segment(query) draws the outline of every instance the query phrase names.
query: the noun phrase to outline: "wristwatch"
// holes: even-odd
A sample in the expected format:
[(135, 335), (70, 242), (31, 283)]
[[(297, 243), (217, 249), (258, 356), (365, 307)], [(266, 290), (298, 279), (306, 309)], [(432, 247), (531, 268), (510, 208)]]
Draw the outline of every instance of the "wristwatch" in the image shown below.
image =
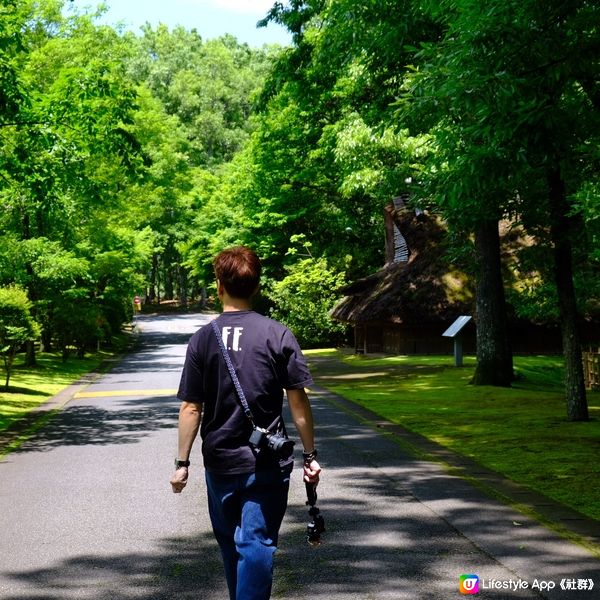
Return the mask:
[(304, 463), (308, 465), (309, 464), (314, 460), (316, 459), (318, 454), (316, 449), (314, 449), (310, 452), (303, 452), (303, 457)]
[(184, 467), (189, 467), (190, 465), (190, 461), (188, 460), (179, 460), (177, 457), (175, 460), (175, 468), (178, 469)]

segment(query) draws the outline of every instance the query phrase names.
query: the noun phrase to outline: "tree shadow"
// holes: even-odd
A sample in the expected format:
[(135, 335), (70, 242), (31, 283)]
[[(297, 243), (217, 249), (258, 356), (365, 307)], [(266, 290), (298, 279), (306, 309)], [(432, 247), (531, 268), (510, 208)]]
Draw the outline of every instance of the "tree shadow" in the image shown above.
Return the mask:
[(158, 332), (144, 332), (142, 340), (140, 342), (140, 347), (143, 349), (154, 349), (161, 347), (172, 345), (187, 345), (193, 333), (178, 333), (168, 332), (164, 333)]
[(413, 364), (391, 363), (387, 365), (378, 364), (376, 368), (367, 362), (363, 363), (359, 362), (347, 363), (336, 357), (310, 355), (308, 360), (312, 375), (324, 385), (329, 382), (334, 382), (348, 380), (364, 381), (373, 378), (383, 378), (394, 377), (402, 379), (404, 378), (438, 373), (443, 371), (451, 366), (449, 358), (447, 364)]
[[(364, 466), (350, 468), (339, 467), (343, 473), (336, 473), (336, 484), (325, 488), (318, 504), (325, 519), (326, 530), (322, 545), (312, 548), (306, 543), (305, 527), (296, 522), (285, 524), (277, 563), (274, 598), (340, 600), (344, 599), (445, 600), (459, 596), (458, 579), (462, 573), (477, 573), (480, 579), (505, 581), (523, 578), (529, 582), (529, 589), (516, 590), (496, 589), (481, 590), (477, 597), (488, 599), (536, 598), (561, 599), (562, 590), (543, 594), (530, 587), (535, 578), (555, 581), (557, 588), (562, 578), (587, 579), (597, 577), (598, 561), (563, 542), (557, 542), (553, 533), (524, 518), (518, 529), (512, 522), (509, 508), (494, 509), (491, 502), (475, 490), (456, 489), (456, 478), (427, 471), (414, 477), (399, 469), (396, 484), (380, 473), (364, 474)], [(424, 504), (414, 494), (416, 487), (426, 488), (436, 475), (439, 479), (434, 486), (437, 502)], [(297, 519), (302, 513), (302, 504), (294, 502), (288, 511)], [(338, 477), (343, 474), (343, 484)]]
[[(0, 393), (13, 394), (18, 394), (47, 397), (52, 395), (51, 393), (29, 388), (12, 386), (4, 387), (6, 386), (0, 386)], [(11, 398), (7, 398), (2, 401), (5, 402), (11, 403)]]
[[(319, 488), (318, 505), (327, 523), (322, 545), (313, 548), (306, 543), (306, 524), (309, 518), (298, 468), (294, 475), (288, 511), (283, 525), (276, 559), (273, 600), (446, 600), (458, 596), (458, 576), (463, 573), (477, 573), (481, 578), (505, 580), (531, 575), (559, 582), (561, 576), (577, 579), (597, 575), (597, 561), (583, 560), (575, 553), (558, 551), (552, 533), (525, 519), (517, 529), (511, 521), (511, 509), (496, 505), (465, 482), (442, 471), (437, 466), (406, 455), (382, 433), (336, 415), (318, 400), (314, 406), (327, 470)], [(194, 598), (204, 600), (223, 600), (227, 595), (219, 551), (211, 533), (200, 528), (206, 520), (195, 513), (189, 516), (196, 532), (186, 536), (171, 536), (148, 542), (141, 534), (141, 546), (137, 552), (112, 553), (90, 540), (90, 552), (60, 559), (43, 568), (11, 570), (0, 574), (0, 596), (5, 600), (69, 600), (74, 597), (95, 600)], [(76, 441), (80, 443), (120, 443), (138, 438), (128, 427), (142, 419), (135, 400), (126, 400), (110, 419), (122, 417), (125, 428), (113, 437), (115, 423), (109, 420), (110, 431), (90, 429)], [(561, 598), (527, 589), (506, 594), (506, 590), (482, 590), (477, 598), (502, 600), (522, 598)], [(174, 424), (173, 405), (171, 401), (157, 418), (170, 428)], [(153, 398), (141, 408), (147, 417), (165, 398)], [(95, 421), (97, 414), (75, 411), (73, 417), (85, 415)], [(200, 511), (206, 512), (206, 499), (201, 498)], [(50, 438), (49, 444), (71, 443)]]
[(177, 413), (179, 401), (159, 396), (130, 400), (124, 399), (119, 402), (119, 409), (105, 409), (94, 406), (71, 404), (53, 416), (51, 420), (33, 436), (16, 449), (13, 453), (45, 452), (57, 447), (72, 446), (123, 444), (133, 444), (161, 429), (175, 429), (177, 424)]
[(166, 372), (173, 371), (181, 371), (184, 362), (185, 346), (189, 340), (189, 335), (184, 342), (164, 344), (148, 345), (144, 343), (135, 353), (130, 354), (121, 360), (111, 368), (110, 374), (137, 373), (142, 373), (154, 371)]
[[(497, 573), (494, 559), (480, 553), (474, 545), (433, 514), (424, 517), (417, 501), (403, 490), (392, 491), (374, 477), (364, 477), (348, 488), (328, 489), (323, 506), (327, 527), (322, 546), (312, 547), (306, 544), (304, 514), (308, 518), (305, 507), (297, 497), (291, 502), (281, 534), (280, 548), (276, 556), (273, 599), (305, 600), (400, 599), (446, 600), (457, 595), (458, 576), (467, 566), (468, 558), (475, 558), (480, 575)], [(0, 587), (3, 600), (69, 600), (74, 597), (95, 600), (191, 598), (205, 600), (223, 600), (227, 594), (219, 550), (210, 532), (200, 532), (187, 536), (163, 538), (138, 551), (112, 554), (100, 550), (61, 559), (43, 568), (6, 571), (0, 574), (5, 588)], [(540, 598), (534, 593), (516, 593), (510, 598)], [(480, 598), (506, 598), (506, 596), (481, 593)]]
[(223, 600), (227, 594), (220, 554), (211, 534), (205, 533), (182, 537), (163, 538), (152, 548), (141, 548), (139, 552), (109, 555), (101, 552), (69, 557), (45, 568), (5, 572), (1, 575), (9, 591), (0, 589), (3, 600), (63, 600), (82, 597), (97, 600), (113, 600), (137, 598), (158, 599), (182, 598), (189, 599)]
[[(327, 524), (321, 547), (308, 546), (305, 531), (309, 518), (298, 469), (296, 473), (276, 559), (273, 599), (293, 600), (447, 600), (458, 596), (458, 576), (463, 573), (477, 573), (481, 578), (498, 579), (530, 575), (560, 581), (560, 575), (576, 579), (597, 575), (597, 561), (583, 559), (576, 551), (563, 552), (551, 533), (524, 518), (518, 528), (511, 522), (513, 511), (491, 501), (462, 480), (447, 474), (438, 466), (409, 456), (382, 431), (366, 426), (316, 392), (313, 404), (325, 474), (319, 488), (319, 506)], [(0, 595), (3, 600), (68, 600), (81, 597), (90, 600), (168, 599), (225, 600), (227, 593), (219, 551), (211, 533), (202, 529), (200, 518), (195, 533), (149, 541), (140, 533), (140, 547), (134, 552), (112, 552), (91, 539), (89, 552), (48, 561), (44, 568), (19, 568), (0, 573)], [(60, 446), (131, 444), (162, 429), (176, 427), (178, 401), (158, 396), (140, 400), (123, 398), (106, 409), (88, 405), (69, 405), (15, 452), (45, 451)], [(174, 367), (175, 361), (167, 349), (159, 356), (144, 352), (118, 367), (121, 375), (145, 368)], [(504, 590), (481, 590), (477, 598), (501, 600), (545, 597), (530, 589), (509, 593)], [(35, 547), (30, 551), (36, 555), (49, 549)], [(206, 500), (201, 498), (201, 510), (206, 512)]]

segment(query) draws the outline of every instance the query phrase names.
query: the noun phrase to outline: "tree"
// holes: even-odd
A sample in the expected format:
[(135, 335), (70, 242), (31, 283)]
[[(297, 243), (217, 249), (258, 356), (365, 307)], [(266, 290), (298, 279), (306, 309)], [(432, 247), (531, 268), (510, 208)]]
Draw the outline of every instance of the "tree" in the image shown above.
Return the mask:
[(407, 163), (409, 142), (402, 131), (383, 119), (393, 96), (383, 70), (365, 47), (394, 47), (395, 53), (387, 52), (387, 60), (400, 55), (406, 28), (399, 26), (403, 18), (387, 6), (369, 5), (375, 13), (387, 14), (384, 42), (380, 40), (381, 30), (370, 26), (363, 7), (351, 2), (326, 3), (320, 1), (296, 2), (275, 5), (268, 18), (284, 25), (293, 33), (295, 46), (281, 53), (267, 82), (262, 98), (259, 128), (252, 138), (252, 169), (248, 172), (254, 183), (251, 194), (242, 198), (252, 216), (253, 234), (267, 245), (282, 277), (285, 252), (291, 236), (302, 234), (310, 241), (315, 256), (352, 256), (347, 268), (349, 277), (362, 276), (381, 265), (383, 250), (381, 239), (384, 206), (390, 198), (404, 191), (404, 180), (411, 173)]
[[(500, 257), (498, 222), (504, 218), (523, 225), (554, 253), (554, 288), (560, 310), (567, 370), (566, 392), (569, 419), (586, 418), (577, 329), (577, 295), (572, 267), (573, 225), (582, 196), (589, 198), (590, 182), (596, 179), (599, 89), (597, 74), (599, 7), (586, 0), (540, 4), (534, 1), (481, 3), (474, 0), (451, 0), (435, 3), (414, 0), (359, 3), (343, 0), (331, 4), (317, 0), (294, 0), (285, 7), (277, 3), (266, 18), (284, 24), (293, 34), (295, 47), (283, 53), (265, 91), (266, 97), (280, 102), (277, 114), (283, 116), (295, 106), (308, 125), (286, 140), (293, 151), (303, 142), (309, 146), (302, 156), (318, 156), (322, 165), (327, 165), (327, 176), (316, 165), (310, 179), (330, 183), (340, 176), (325, 159), (329, 150), (343, 157), (340, 145), (327, 145), (325, 131), (343, 131), (340, 124), (354, 112), (374, 138), (388, 128), (396, 132), (407, 127), (406, 139), (421, 137), (421, 156), (415, 154), (412, 166), (413, 194), (422, 205), (440, 211), (458, 239), (474, 238), (475, 275), (478, 281), (477, 307), (478, 361), (475, 383), (509, 385), (512, 379), (512, 360), (506, 328), (505, 292)], [(385, 161), (378, 174), (349, 161), (339, 190), (358, 189), (357, 181), (400, 182), (407, 172), (399, 158)], [(541, 260), (535, 278), (547, 287), (549, 282)], [(309, 211), (315, 215), (322, 204), (318, 202)], [(586, 203), (583, 216), (593, 214)]]
[(17, 58), (23, 49), (21, 32), (24, 24), (24, 15), (16, 0), (6, 0), (0, 7), (0, 124), (5, 125), (9, 123), (15, 118), (26, 99), (18, 74)]
[(254, 185), (247, 197), (241, 196), (254, 223), (249, 233), (259, 238), (270, 250), (269, 255), (279, 270), (273, 274), (284, 278), (293, 260), (284, 254), (291, 237), (301, 234), (312, 244), (311, 251), (315, 257), (325, 257), (340, 269), (340, 256), (350, 256), (351, 260), (343, 264), (347, 277), (362, 277), (383, 263), (383, 208), (392, 198), (406, 191), (406, 180), (413, 172), (412, 166), (426, 143), (419, 136), (411, 137), (398, 121), (392, 105), (398, 94), (398, 86), (405, 68), (408, 44), (433, 33), (427, 21), (405, 10), (409, 3), (395, 1), (360, 3), (345, 1), (296, 0), (285, 7), (277, 2), (265, 21), (273, 20), (287, 27), (293, 33), (294, 47), (282, 52), (265, 87), (259, 128), (252, 140), (252, 168), (249, 172)]
[(572, 248), (577, 194), (586, 176), (597, 170), (597, 146), (600, 130), (597, 109), (597, 34), (600, 23), (600, 9), (587, 1), (538, 3), (534, 1), (495, 2), (483, 4), (469, 0), (456, 0), (433, 9), (432, 16), (445, 24), (446, 34), (440, 41), (424, 45), (416, 55), (422, 67), (409, 78), (410, 102), (420, 105), (421, 114), (434, 114), (434, 120), (429, 126), (436, 144), (430, 174), (440, 203), (453, 210), (457, 222), (462, 223), (478, 215), (483, 219), (508, 217), (520, 221), (553, 252), (555, 285), (562, 328), (566, 370), (565, 387), (568, 417), (572, 420), (587, 420), (587, 404), (584, 391), (578, 324), (579, 320), (573, 273)]
[[(205, 254), (203, 233), (214, 220), (214, 215), (222, 213), (220, 202), (209, 200), (209, 190), (203, 186), (244, 147), (254, 126), (252, 118), (252, 102), (262, 83), (270, 54), (270, 50), (253, 50), (229, 36), (204, 42), (197, 32), (178, 27), (170, 31), (165, 25), (154, 28), (147, 26), (140, 38), (129, 38), (135, 53), (127, 62), (127, 70), (139, 85), (139, 108), (135, 121), (134, 134), (141, 142), (146, 162), (140, 170), (143, 176), (139, 184), (132, 189), (133, 200), (131, 217), (150, 226), (154, 234), (148, 290), (149, 299), (188, 297), (189, 273), (199, 273), (205, 260), (199, 256)], [(227, 180), (228, 167), (223, 169), (223, 180)], [(228, 228), (224, 221), (219, 227)]]
[[(274, 305), (271, 311), (273, 317), (287, 325), (294, 333), (303, 347), (313, 347), (323, 344), (337, 344), (345, 340), (346, 326), (333, 321), (329, 315), (337, 301), (337, 290), (345, 284), (345, 270), (339, 271), (329, 265), (326, 258), (317, 258), (310, 255), (310, 244), (304, 240), (302, 236), (292, 237), (291, 242), (301, 242), (303, 250), (299, 255), (304, 256), (307, 251), (309, 255), (286, 267), (286, 276), (279, 281), (272, 282), (264, 292)], [(297, 250), (293, 247), (288, 253), (296, 254)]]
[(24, 343), (39, 337), (39, 327), (32, 317), (30, 312), (31, 306), (25, 291), (13, 285), (12, 287), (0, 287), (0, 349), (3, 359), (5, 371), (5, 390), (9, 390), (9, 384), (15, 357), (18, 351)]
[(135, 90), (125, 78), (123, 63), (128, 51), (122, 39), (111, 28), (94, 26), (89, 17), (63, 18), (60, 13), (61, 2), (49, 0), (39, 3), (24, 3), (21, 52), (14, 62), (28, 101), (21, 109), (18, 118), (1, 130), (0, 166), (1, 240), (10, 269), (1, 269), (1, 284), (17, 283), (27, 288), (34, 314), (43, 325), (43, 338), (47, 348), (57, 330), (56, 309), (74, 289), (98, 310), (114, 311), (114, 301), (106, 291), (118, 288), (113, 283), (120, 279), (119, 294), (131, 295), (133, 278), (126, 287), (122, 282), (124, 271), (109, 273), (95, 266), (108, 251), (128, 251), (121, 221), (127, 189), (136, 178), (139, 144), (130, 131), (135, 103)]

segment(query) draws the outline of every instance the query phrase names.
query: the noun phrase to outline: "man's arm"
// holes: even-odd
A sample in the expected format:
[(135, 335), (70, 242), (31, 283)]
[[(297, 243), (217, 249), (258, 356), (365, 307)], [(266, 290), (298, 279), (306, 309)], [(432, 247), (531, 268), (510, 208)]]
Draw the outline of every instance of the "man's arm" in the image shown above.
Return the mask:
[[(184, 461), (189, 460), (190, 453), (198, 432), (201, 420), (202, 405), (198, 403), (183, 401), (181, 405), (179, 414), (178, 437), (178, 459)], [(174, 493), (180, 493), (187, 484), (188, 474), (188, 467), (181, 467), (176, 470), (171, 479), (172, 488)]]
[[(307, 395), (304, 389), (286, 389), (291, 415), (303, 445), (305, 455), (315, 451), (314, 436), (314, 425), (311, 406)], [(314, 457), (308, 461), (304, 461), (304, 482), (318, 483), (321, 467)]]

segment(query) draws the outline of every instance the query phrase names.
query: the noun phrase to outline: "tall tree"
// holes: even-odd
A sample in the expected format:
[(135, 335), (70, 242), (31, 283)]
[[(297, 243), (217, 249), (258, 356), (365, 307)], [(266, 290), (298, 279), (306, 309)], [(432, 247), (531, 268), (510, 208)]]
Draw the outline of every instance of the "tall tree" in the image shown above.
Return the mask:
[[(431, 128), (436, 144), (433, 174), (440, 197), (450, 205), (454, 202), (457, 214), (472, 218), (472, 211), (482, 207), (481, 200), (492, 199), (488, 214), (522, 220), (539, 239), (553, 249), (555, 281), (565, 353), (567, 415), (572, 420), (587, 419), (587, 406), (582, 376), (578, 322), (571, 252), (575, 199), (584, 174), (597, 165), (598, 115), (593, 103), (598, 83), (598, 49), (597, 36), (600, 12), (596, 4), (585, 1), (538, 3), (533, 0), (481, 3), (470, 0), (455, 0), (433, 8), (432, 15), (447, 25), (447, 32), (441, 41), (424, 46), (417, 55), (423, 67), (410, 78), (411, 102), (420, 104), (439, 117)], [(456, 194), (457, 189), (471, 193)]]
[[(0, 168), (1, 181), (0, 190), (2, 237), (12, 269), (2, 269), (3, 283), (17, 282), (27, 287), (36, 315), (43, 321), (45, 338), (56, 330), (52, 322), (57, 309), (64, 302), (70, 302), (74, 309), (78, 304), (72, 298), (84, 296), (100, 312), (119, 313), (118, 327), (126, 315), (121, 288), (116, 295), (108, 291), (120, 276), (116, 272), (107, 278), (94, 264), (107, 252), (115, 250), (115, 227), (109, 232), (114, 215), (122, 210), (123, 190), (133, 176), (138, 144), (129, 130), (136, 92), (124, 77), (123, 60), (126, 50), (116, 32), (106, 27), (95, 27), (88, 17), (62, 18), (60, 10), (62, 2), (47, 0), (39, 3), (23, 3), (22, 50), (16, 62), (20, 81), (29, 99), (13, 122), (1, 129)], [(54, 285), (57, 266), (67, 264), (58, 257), (67, 257), (78, 269), (64, 269), (60, 286)], [(54, 268), (38, 270), (41, 260)]]
[(265, 112), (255, 155), (257, 164), (264, 174), (258, 181), (268, 182), (270, 189), (265, 189), (263, 211), (288, 216), (283, 235), (305, 234), (312, 244), (314, 253), (338, 258), (350, 254), (349, 277), (362, 276), (381, 265), (383, 249), (381, 237), (383, 207), (394, 196), (406, 190), (405, 180), (411, 173), (410, 164), (417, 152), (418, 141), (407, 137), (405, 130), (398, 126), (391, 104), (397, 95), (397, 83), (407, 55), (405, 46), (420, 35), (426, 35), (427, 24), (421, 19), (406, 16), (405, 3), (391, 1), (361, 4), (344, 0), (335, 3), (310, 0), (275, 5), (265, 21), (273, 20), (287, 27), (293, 35), (294, 46), (281, 53), (262, 95)]
[[(148, 291), (150, 299), (177, 296), (187, 298), (189, 273), (202, 271), (203, 260), (198, 258), (198, 241), (206, 228), (204, 220), (211, 222), (215, 205), (207, 206), (209, 194), (202, 184), (213, 177), (210, 172), (217, 171), (245, 146), (254, 127), (252, 116), (253, 99), (262, 84), (270, 54), (270, 50), (253, 50), (229, 36), (204, 42), (195, 30), (189, 31), (180, 26), (170, 31), (165, 25), (154, 28), (146, 26), (141, 37), (128, 36), (135, 51), (126, 64), (129, 74), (140, 86), (140, 108), (136, 118), (135, 135), (141, 140), (147, 163), (139, 170), (143, 175), (141, 183), (133, 190), (134, 202), (132, 214), (150, 227), (154, 235), (154, 246)], [(198, 224), (193, 224), (197, 214), (204, 215)]]
[(24, 92), (19, 81), (18, 68), (18, 57), (23, 51), (22, 34), (25, 18), (24, 12), (16, 0), (6, 0), (0, 7), (0, 124), (6, 126), (17, 114), (25, 99)]
[(0, 353), (3, 359), (5, 371), (5, 390), (8, 390), (14, 359), (19, 348), (23, 343), (36, 337), (39, 333), (38, 325), (33, 319), (30, 313), (31, 305), (24, 290), (14, 287), (0, 287)]

